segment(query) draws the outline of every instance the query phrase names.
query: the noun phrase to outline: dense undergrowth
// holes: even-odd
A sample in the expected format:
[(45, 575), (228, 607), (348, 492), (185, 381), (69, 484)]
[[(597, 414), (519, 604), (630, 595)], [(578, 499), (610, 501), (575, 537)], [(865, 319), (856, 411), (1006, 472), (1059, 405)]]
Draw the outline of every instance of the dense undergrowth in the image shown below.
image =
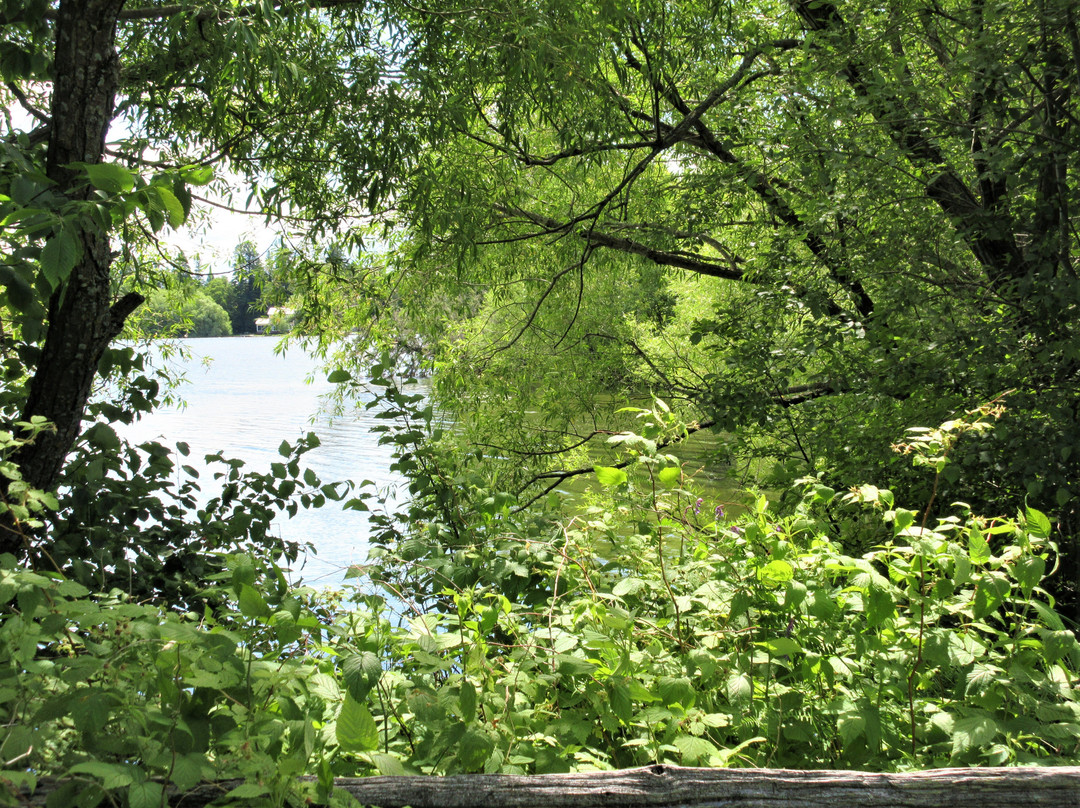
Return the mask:
[[(727, 520), (722, 504), (702, 501), (674, 459), (656, 451), (656, 437), (674, 425), (659, 406), (641, 415), (640, 434), (619, 436), (629, 464), (597, 469), (603, 492), (579, 514), (559, 519), (514, 512), (511, 500), (439, 471), (438, 455), (408, 421), (386, 430), (414, 481), (407, 520), (379, 516), (380, 541), (355, 589), (329, 592), (290, 586), (275, 564), (248, 552), (223, 553), (200, 612), (139, 601), (122, 591), (97, 592), (58, 574), (19, 568), (9, 556), (0, 561), (0, 756), (7, 803), (43, 776), (70, 778), (50, 805), (159, 807), (166, 784), (186, 789), (204, 780), (245, 779), (221, 800), (272, 805), (331, 799), (333, 777), (368, 773), (543, 772), (613, 768), (663, 762), (687, 765), (901, 770), (950, 765), (1066, 764), (1075, 762), (1080, 741), (1080, 647), (1041, 585), (1056, 563), (1050, 519), (1030, 508), (1011, 518), (975, 515), (962, 504), (903, 507), (878, 487), (835, 492), (816, 479), (798, 484), (799, 506), (780, 516), (761, 495), (750, 495), (742, 515)], [(987, 428), (987, 411), (933, 430), (917, 430), (901, 449), (939, 475), (961, 433)], [(20, 518), (29, 523), (55, 503), (31, 497)], [(296, 775), (317, 774), (318, 783), (297, 787)]]

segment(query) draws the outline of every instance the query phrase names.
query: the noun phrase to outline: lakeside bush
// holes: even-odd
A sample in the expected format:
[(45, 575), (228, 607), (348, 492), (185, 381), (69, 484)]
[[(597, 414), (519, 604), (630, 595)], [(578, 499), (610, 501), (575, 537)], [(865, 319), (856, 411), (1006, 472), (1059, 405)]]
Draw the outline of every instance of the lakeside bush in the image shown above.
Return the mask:
[[(840, 493), (810, 479), (799, 484), (800, 506), (782, 518), (758, 495), (738, 519), (699, 499), (673, 460), (626, 436), (637, 461), (624, 469), (599, 470), (609, 498), (570, 518), (545, 522), (513, 514), (508, 501), (490, 505), (451, 549), (415, 541), (431, 527), (414, 523), (399, 543), (387, 542), (360, 573), (382, 584), (396, 599), (358, 589), (336, 594), (289, 586), (280, 570), (250, 554), (227, 554), (201, 614), (133, 601), (119, 590), (99, 594), (58, 574), (19, 569), (9, 555), (0, 562), (0, 699), (2, 778), (15, 787), (45, 776), (73, 778), (67, 796), (89, 807), (118, 792), (135, 808), (159, 804), (165, 781), (184, 789), (206, 779), (245, 778), (229, 797), (280, 806), (302, 773), (317, 774), (312, 796), (327, 799), (333, 777), (368, 773), (549, 772), (627, 767), (655, 762), (690, 765), (903, 770), (949, 765), (1065, 764), (1075, 762), (1080, 736), (1080, 647), (1041, 585), (1056, 561), (1050, 521), (1032, 508), (1013, 518), (977, 516), (962, 506), (930, 523), (927, 509), (900, 508), (888, 491), (868, 486)], [(919, 433), (905, 446), (939, 473), (953, 439), (971, 425), (962, 422)], [(836, 537), (857, 532), (873, 540), (872, 550), (851, 555)]]

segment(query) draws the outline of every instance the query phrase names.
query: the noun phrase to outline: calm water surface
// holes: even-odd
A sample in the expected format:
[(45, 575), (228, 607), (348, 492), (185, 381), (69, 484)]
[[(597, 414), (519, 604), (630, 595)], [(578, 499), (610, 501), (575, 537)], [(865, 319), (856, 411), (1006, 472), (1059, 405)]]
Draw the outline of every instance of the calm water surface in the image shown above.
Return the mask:
[[(189, 356), (168, 360), (175, 370), (183, 372), (187, 381), (177, 392), (184, 405), (162, 408), (122, 432), (133, 443), (156, 439), (170, 447), (183, 440), (192, 450), (185, 462), (198, 467), (202, 456), (220, 451), (228, 458), (242, 459), (250, 469), (264, 472), (281, 459), (277, 449), (283, 439), (293, 443), (311, 430), (319, 436), (323, 445), (305, 455), (303, 464), (315, 471), (323, 482), (372, 480), (381, 491), (402, 481), (390, 472), (391, 448), (380, 446), (370, 427), (386, 421), (374, 419), (374, 410), (332, 416), (323, 396), (333, 389), (316, 361), (296, 345), (277, 355), (278, 339), (271, 337), (235, 337), (181, 340)], [(369, 530), (366, 513), (342, 510), (339, 503), (328, 502), (324, 507), (276, 519), (273, 526), (276, 534), (288, 540), (312, 544), (317, 550), (296, 567), (293, 577), (318, 585), (339, 585), (349, 565), (365, 561)], [(709, 502), (731, 503), (730, 481), (709, 474), (716, 437), (698, 433), (677, 452), (688, 468), (706, 468), (697, 480)], [(570, 481), (562, 489), (573, 497), (582, 493), (590, 483), (586, 477)], [(211, 475), (203, 473), (198, 480), (206, 499), (218, 493)]]
[[(283, 439), (292, 443), (310, 431), (316, 432), (323, 445), (305, 455), (302, 464), (316, 472), (323, 482), (342, 480), (371, 480), (381, 489), (401, 481), (389, 472), (390, 448), (380, 446), (369, 429), (377, 422), (368, 411), (331, 417), (322, 396), (333, 389), (315, 360), (296, 345), (276, 356), (276, 337), (238, 337), (182, 340), (191, 355), (169, 361), (186, 375), (187, 382), (177, 391), (185, 406), (162, 408), (122, 432), (134, 442), (156, 439), (169, 446), (183, 440), (192, 448), (187, 463), (220, 450), (226, 457), (241, 459), (253, 470), (268, 472), (271, 464), (282, 459), (276, 450)], [(349, 564), (364, 562), (369, 531), (365, 513), (342, 510), (339, 503), (328, 502), (323, 508), (299, 512), (293, 519), (283, 515), (274, 521), (275, 532), (286, 539), (313, 544), (318, 550), (294, 571), (307, 583), (329, 585), (340, 583)], [(198, 481), (207, 497), (214, 495), (212, 477), (203, 473)]]

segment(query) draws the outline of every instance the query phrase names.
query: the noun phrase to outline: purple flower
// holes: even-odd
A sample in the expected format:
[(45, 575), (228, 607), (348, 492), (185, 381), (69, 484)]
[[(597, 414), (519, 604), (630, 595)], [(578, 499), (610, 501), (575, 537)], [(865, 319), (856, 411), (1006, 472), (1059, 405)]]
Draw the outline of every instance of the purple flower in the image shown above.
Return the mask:
[(714, 512), (714, 520), (719, 521), (725, 517), (725, 513), (724, 509), (722, 505), (716, 505)]
[(693, 511), (695, 515), (699, 515), (703, 502), (703, 498), (698, 498), (694, 505)]

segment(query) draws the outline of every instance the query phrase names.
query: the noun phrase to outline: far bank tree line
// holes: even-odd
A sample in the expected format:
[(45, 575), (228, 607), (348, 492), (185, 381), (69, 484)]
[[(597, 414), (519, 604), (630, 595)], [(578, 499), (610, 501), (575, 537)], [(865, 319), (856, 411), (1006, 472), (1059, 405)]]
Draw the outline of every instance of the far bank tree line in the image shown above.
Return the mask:
[(184, 256), (171, 269), (166, 284), (150, 294), (147, 301), (132, 320), (132, 329), (142, 337), (216, 337), (264, 332), (285, 333), (292, 329), (293, 321), (288, 304), (291, 290), (289, 282), (285, 278), (285, 269), (292, 258), (288, 250), (275, 247), (261, 255), (252, 242), (245, 240), (237, 245), (228, 271), (203, 266), (197, 258), (193, 261)]

